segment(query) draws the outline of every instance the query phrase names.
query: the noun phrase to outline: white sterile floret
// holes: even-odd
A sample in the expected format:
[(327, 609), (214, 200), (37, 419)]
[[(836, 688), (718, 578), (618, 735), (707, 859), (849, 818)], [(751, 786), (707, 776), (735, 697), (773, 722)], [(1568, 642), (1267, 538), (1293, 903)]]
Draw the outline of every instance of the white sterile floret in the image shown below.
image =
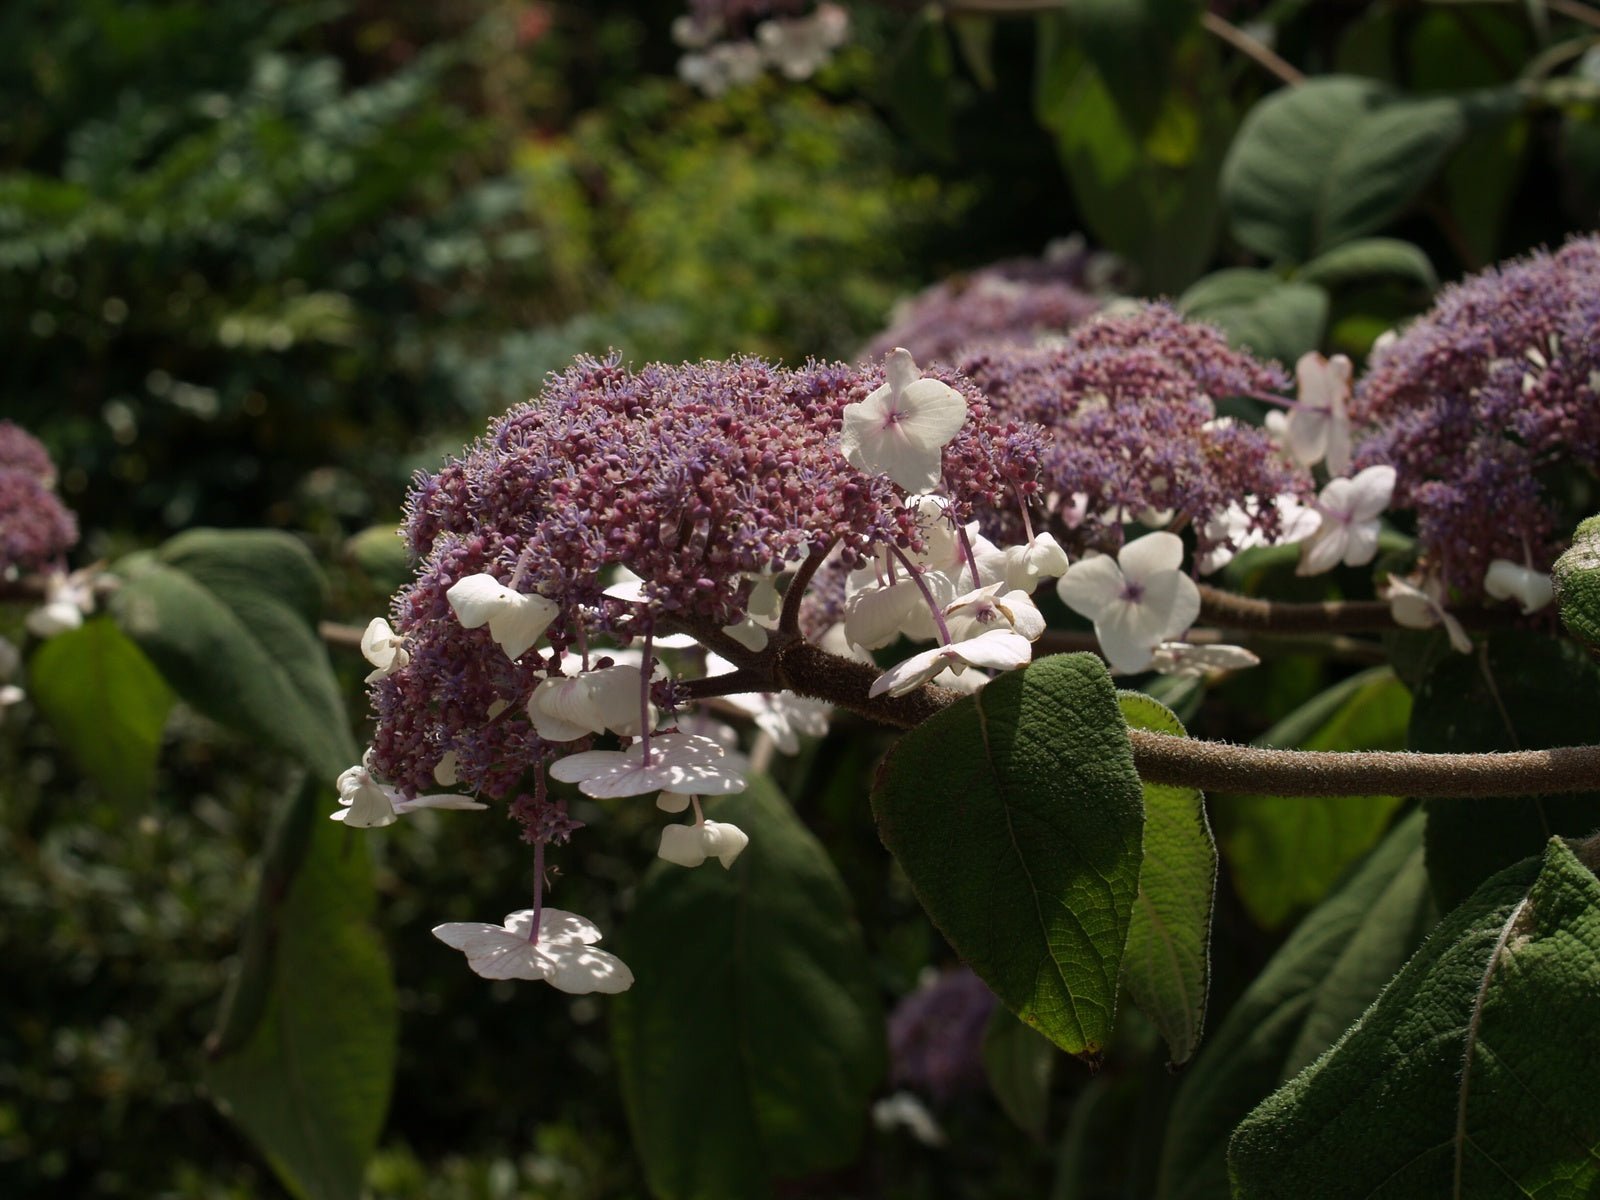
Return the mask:
[(1006, 591), (1018, 590), (1031, 594), (1041, 581), (1048, 578), (1058, 578), (1068, 570), (1069, 560), (1066, 553), (1050, 533), (1039, 533), (1026, 543), (1003, 548), (986, 543), (982, 550), (974, 549), (980, 575), (987, 581), (1003, 583)]
[(586, 795), (597, 798), (612, 798), (663, 791), (700, 795), (719, 795), (743, 791), (746, 785), (738, 765), (725, 756), (723, 748), (710, 738), (678, 732), (653, 735), (649, 742), (649, 762), (644, 761), (645, 746), (641, 740), (623, 751), (586, 751), (552, 762), (549, 773), (557, 780), (577, 784)]
[(965, 641), (995, 629), (1009, 629), (1034, 642), (1045, 631), (1045, 621), (1025, 590), (1002, 591), (1006, 585), (1002, 582), (983, 587), (959, 597), (943, 609), (946, 625), (953, 641)]
[(435, 765), (432, 773), (437, 783), (442, 786), (454, 786), (458, 781), (458, 755), (456, 751), (452, 750), (445, 753)]
[(532, 938), (535, 910), (525, 909), (509, 914), (502, 926), (467, 922), (441, 924), (431, 932), (445, 944), (466, 953), (470, 969), (486, 979), (544, 980), (561, 991), (573, 994), (618, 993), (630, 987), (634, 980), (630, 970), (619, 958), (594, 946), (602, 938), (596, 926), (582, 916), (547, 907), (540, 913), (537, 940)]
[(749, 842), (748, 836), (734, 824), (706, 820), (698, 823), (670, 825), (663, 829), (657, 855), (664, 860), (688, 868), (700, 866), (709, 858), (716, 858), (725, 869), (730, 868)]
[(1200, 594), (1193, 580), (1181, 571), (1183, 542), (1176, 534), (1155, 531), (1124, 545), (1114, 559), (1105, 555), (1083, 559), (1072, 565), (1056, 586), (1066, 605), (1093, 622), (1096, 636), (1114, 672), (1131, 673), (1149, 669), (1158, 643), (1174, 639), (1192, 624), (1200, 612)]
[(875, 697), (886, 693), (892, 697), (906, 695), (947, 669), (960, 673), (968, 667), (1007, 670), (1026, 665), (1031, 659), (1032, 647), (1028, 639), (1009, 629), (995, 629), (967, 640), (936, 647), (908, 658), (877, 678), (869, 690), (869, 696)]
[(1396, 482), (1396, 472), (1392, 466), (1382, 465), (1366, 468), (1351, 479), (1339, 478), (1331, 480), (1322, 490), (1315, 505), (1322, 521), (1313, 534), (1301, 543), (1301, 557), (1296, 574), (1313, 575), (1322, 573), (1342, 564), (1355, 567), (1371, 562), (1377, 551), (1381, 515), (1389, 505)]
[(1214, 545), (1196, 558), (1197, 567), (1201, 574), (1210, 574), (1230, 563), (1236, 554), (1251, 548), (1298, 543), (1312, 536), (1323, 520), (1316, 508), (1303, 504), (1294, 494), (1281, 494), (1271, 502), (1278, 514), (1279, 534), (1275, 540), (1267, 538), (1255, 525), (1261, 504), (1256, 496), (1247, 497), (1243, 504), (1231, 501), (1224, 510), (1207, 518), (1202, 529), (1205, 538)]
[(1336, 355), (1330, 359), (1311, 351), (1297, 362), (1298, 403), (1288, 416), (1285, 428), (1287, 446), (1291, 455), (1303, 465), (1309, 467), (1326, 458), (1329, 474), (1343, 477), (1350, 465), (1350, 429), (1347, 406), (1351, 388), (1352, 363), (1345, 355)]
[(898, 347), (886, 359), (886, 382), (859, 402), (844, 407), (841, 447), (847, 462), (868, 474), (885, 474), (906, 491), (929, 491), (938, 485), (942, 472), (942, 448), (958, 434), (967, 417), (967, 402), (958, 391), (936, 379), (924, 378), (907, 350)]
[(538, 593), (520, 593), (502, 584), (491, 575), (480, 573), (461, 578), (445, 594), (462, 627), (473, 629), (487, 624), (492, 639), (504, 649), (508, 657), (514, 661), (534, 645), (560, 612), (559, 605)]
[(1151, 668), (1160, 674), (1184, 677), (1200, 677), (1214, 673), (1243, 669), (1259, 665), (1260, 658), (1246, 648), (1228, 644), (1194, 645), (1181, 642), (1162, 642), (1153, 652)]
[(1389, 602), (1392, 614), (1397, 624), (1412, 629), (1428, 629), (1443, 625), (1453, 648), (1462, 654), (1471, 653), (1473, 646), (1471, 640), (1458, 620), (1446, 610), (1443, 601), (1443, 584), (1437, 575), (1426, 578), (1420, 588), (1412, 581), (1392, 576), (1379, 595)]
[[(567, 676), (552, 676), (536, 686), (527, 704), (527, 712), (540, 738), (553, 742), (571, 741), (584, 736), (610, 731), (621, 736), (638, 736), (641, 731), (641, 692), (644, 680), (639, 666), (620, 664)], [(650, 717), (653, 724), (655, 712), (651, 705)]]
[(483, 810), (488, 806), (464, 795), (429, 795), (406, 798), (395, 789), (374, 779), (367, 764), (370, 757), (370, 750), (362, 763), (341, 773), (336, 782), (341, 807), (330, 814), (330, 818), (355, 828), (380, 828), (394, 823), (400, 815), (425, 808), (464, 810)]
[(47, 639), (80, 627), (85, 615), (94, 611), (94, 594), (88, 571), (79, 571), (71, 574), (57, 573), (50, 576), (46, 583), (45, 603), (28, 614), (23, 622), (27, 631), (37, 637)]
[(849, 14), (837, 4), (824, 3), (806, 17), (768, 20), (757, 27), (756, 34), (769, 62), (791, 80), (805, 80), (827, 63), (832, 54), (849, 36)]
[(887, 1132), (902, 1127), (918, 1142), (931, 1147), (945, 1145), (946, 1137), (936, 1120), (919, 1098), (911, 1092), (902, 1090), (875, 1102), (871, 1111), (873, 1123), (879, 1130)]
[(711, 98), (719, 97), (733, 87), (748, 84), (760, 77), (766, 61), (760, 49), (753, 41), (718, 42), (702, 51), (687, 53), (680, 57), (677, 66), (679, 77)]
[(1529, 615), (1549, 605), (1554, 599), (1553, 581), (1551, 575), (1502, 559), (1491, 561), (1484, 580), (1485, 591), (1490, 597), (1500, 600), (1514, 600), (1520, 604), (1523, 615)]
[(0, 685), (0, 719), (3, 719), (5, 710), (22, 701), (26, 694), (21, 687), (11, 684)]
[(361, 654), (376, 668), (366, 676), (365, 682), (371, 683), (396, 673), (408, 664), (411, 655), (404, 647), (405, 638), (396, 635), (386, 619), (379, 617), (371, 620), (363, 633), (360, 644)]

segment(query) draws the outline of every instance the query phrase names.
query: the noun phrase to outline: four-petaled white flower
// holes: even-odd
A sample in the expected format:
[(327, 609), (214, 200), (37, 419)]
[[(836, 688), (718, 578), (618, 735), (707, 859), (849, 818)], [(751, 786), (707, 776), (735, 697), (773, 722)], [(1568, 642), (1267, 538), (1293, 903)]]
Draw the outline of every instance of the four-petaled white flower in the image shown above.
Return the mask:
[(1271, 505), (1278, 513), (1279, 533), (1275, 541), (1266, 537), (1255, 525), (1261, 502), (1254, 496), (1247, 496), (1242, 504), (1232, 500), (1222, 511), (1207, 518), (1202, 530), (1207, 540), (1213, 543), (1210, 549), (1197, 557), (1197, 567), (1202, 575), (1208, 575), (1228, 564), (1236, 554), (1245, 550), (1274, 544), (1286, 545), (1304, 541), (1314, 534), (1323, 519), (1315, 507), (1302, 504), (1296, 495), (1286, 493), (1275, 497)]
[(540, 915), (537, 940), (532, 939), (535, 910), (525, 909), (509, 914), (502, 926), (468, 922), (445, 923), (433, 928), (433, 935), (450, 947), (466, 952), (469, 968), (484, 978), (542, 980), (569, 994), (616, 993), (626, 990), (634, 982), (630, 969), (617, 957), (594, 946), (602, 938), (597, 927), (585, 918), (559, 909), (545, 908)]
[(404, 648), (405, 638), (396, 635), (386, 619), (379, 617), (371, 620), (363, 633), (360, 644), (361, 654), (376, 668), (366, 676), (365, 682), (371, 683), (402, 670), (409, 663), (410, 653)]
[(60, 572), (50, 575), (46, 583), (45, 603), (28, 614), (24, 621), (25, 628), (36, 637), (47, 639), (81, 626), (85, 615), (94, 612), (94, 595), (90, 571), (86, 569), (68, 575)]
[(1011, 629), (1031, 642), (1038, 639), (1045, 630), (1045, 621), (1025, 590), (1002, 591), (1006, 585), (1001, 581), (973, 591), (958, 598), (945, 607), (944, 616), (952, 641), (961, 642), (997, 629)]
[(926, 491), (937, 487), (942, 474), (942, 448), (955, 437), (967, 419), (967, 402), (958, 391), (937, 379), (923, 378), (908, 350), (896, 348), (886, 361), (886, 382), (860, 402), (845, 406), (841, 444), (845, 460), (867, 474), (884, 474), (907, 491)]
[(1072, 565), (1056, 586), (1063, 603), (1094, 622), (1095, 633), (1114, 672), (1131, 673), (1149, 669), (1157, 646), (1185, 631), (1199, 615), (1200, 601), (1197, 585), (1180, 570), (1183, 557), (1183, 542), (1176, 534), (1155, 531), (1124, 545), (1114, 559), (1105, 555), (1084, 559)]
[(1019, 590), (1030, 594), (1044, 578), (1059, 578), (1070, 566), (1067, 554), (1051, 533), (1037, 533), (1029, 542), (1003, 548), (988, 544), (976, 557), (979, 570), (984, 578), (1003, 583), (1007, 591)]
[(1395, 486), (1396, 472), (1392, 466), (1382, 465), (1366, 468), (1351, 479), (1337, 478), (1330, 481), (1319, 494), (1316, 507), (1322, 519), (1315, 532), (1301, 544), (1301, 556), (1297, 571), (1300, 576), (1320, 574), (1342, 564), (1354, 567), (1370, 563), (1377, 553), (1380, 516), (1388, 506)]
[(559, 605), (538, 593), (520, 593), (502, 584), (491, 575), (479, 573), (461, 578), (448, 589), (446, 596), (461, 625), (471, 630), (487, 623), (492, 639), (503, 648), (510, 659), (515, 660), (533, 646), (560, 612)]
[(725, 869), (730, 868), (749, 842), (748, 835), (731, 823), (704, 820), (692, 823), (668, 825), (663, 829), (657, 855), (664, 860), (684, 867), (693, 868), (702, 864), (709, 858), (716, 858)]
[(1152, 669), (1161, 674), (1182, 677), (1201, 677), (1212, 673), (1243, 669), (1259, 665), (1260, 658), (1246, 648), (1228, 644), (1195, 645), (1181, 642), (1162, 642), (1154, 649), (1151, 665)]
[(1298, 403), (1288, 416), (1285, 425), (1286, 442), (1291, 455), (1307, 468), (1325, 459), (1330, 476), (1343, 476), (1349, 469), (1351, 445), (1347, 403), (1351, 392), (1352, 363), (1345, 355), (1336, 355), (1329, 360), (1317, 352), (1308, 352), (1297, 362)]
[[(608, 731), (624, 736), (637, 736), (641, 731), (641, 695), (643, 680), (641, 667), (618, 664), (568, 676), (553, 676), (542, 681), (534, 690), (527, 704), (527, 712), (539, 736), (546, 741), (561, 742)], [(654, 706), (650, 706), (650, 718), (654, 720)]]
[(960, 675), (968, 666), (1005, 671), (1025, 665), (1031, 660), (1032, 646), (1026, 637), (1008, 629), (995, 629), (966, 640), (936, 647), (912, 656), (879, 676), (868, 691), (871, 697), (887, 694), (894, 698), (909, 693), (948, 669)]
[(678, 732), (658, 734), (649, 738), (649, 764), (644, 761), (644, 743), (640, 741), (621, 751), (585, 751), (552, 762), (549, 773), (557, 780), (577, 784), (586, 795), (597, 798), (612, 798), (663, 791), (700, 795), (719, 795), (743, 791), (746, 785), (742, 774), (717, 742), (706, 737)]
[(845, 42), (849, 32), (849, 14), (837, 4), (824, 3), (806, 17), (782, 18), (763, 22), (756, 29), (757, 38), (768, 61), (791, 81), (805, 80), (827, 63), (833, 51)]
[(1529, 615), (1549, 605), (1555, 599), (1551, 575), (1502, 559), (1491, 561), (1485, 577), (1484, 586), (1487, 594), (1494, 599), (1518, 601), (1524, 615)]
[(380, 828), (394, 823), (400, 815), (425, 808), (464, 810), (483, 810), (488, 806), (465, 795), (427, 795), (408, 798), (392, 787), (378, 782), (372, 776), (369, 768), (370, 750), (360, 765), (354, 766), (341, 773), (336, 782), (341, 807), (329, 815), (331, 819), (356, 828)]
[(1420, 587), (1408, 580), (1392, 576), (1379, 596), (1388, 601), (1396, 623), (1408, 628), (1428, 629), (1443, 625), (1453, 648), (1463, 654), (1471, 653), (1473, 645), (1462, 625), (1444, 606), (1443, 586), (1439, 577), (1434, 575), (1427, 578)]

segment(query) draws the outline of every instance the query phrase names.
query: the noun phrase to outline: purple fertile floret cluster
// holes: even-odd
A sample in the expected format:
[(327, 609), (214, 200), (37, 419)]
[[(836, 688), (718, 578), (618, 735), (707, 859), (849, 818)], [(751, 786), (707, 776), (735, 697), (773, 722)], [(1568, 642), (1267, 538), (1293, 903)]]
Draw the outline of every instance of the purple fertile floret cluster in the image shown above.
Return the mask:
[(1042, 336), (1064, 334), (1094, 315), (1102, 306), (1102, 299), (1091, 293), (1088, 277), (1097, 256), (1081, 251), (1049, 258), (1007, 260), (940, 282), (898, 305), (889, 327), (863, 349), (863, 359), (875, 360), (896, 347), (906, 347), (918, 362), (953, 362), (963, 351), (1010, 345), (1031, 346)]
[[(651, 628), (705, 634), (742, 620), (754, 575), (778, 573), (833, 545), (857, 563), (883, 542), (918, 551), (923, 536), (902, 494), (886, 477), (868, 477), (846, 463), (840, 448), (842, 411), (884, 383), (883, 368), (815, 363), (789, 370), (752, 359), (628, 370), (614, 360), (584, 359), (548, 383), (539, 399), (511, 410), (457, 461), (416, 481), (408, 502), (405, 535), (420, 564), (417, 579), (397, 596), (391, 617), (411, 656), (407, 668), (375, 684), (374, 767), (405, 792), (434, 791), (433, 766), (454, 750), (462, 786), (504, 796), (547, 753), (523, 711), (534, 686), (556, 669), (556, 658), (531, 649), (513, 664), (484, 629), (463, 629), (445, 594), (462, 577), (485, 571), (516, 591), (542, 593), (561, 608), (545, 635), (554, 651), (582, 653), (597, 634), (628, 641)], [(1042, 439), (1039, 430), (989, 416), (988, 404), (970, 383), (946, 376), (968, 401), (969, 421), (943, 452), (944, 491), (959, 517), (1032, 493)], [(618, 564), (641, 576), (649, 610), (601, 595)]]
[(962, 967), (941, 973), (936, 979), (904, 997), (889, 1015), (888, 1030), (892, 1084), (914, 1088), (940, 1101), (983, 1087), (985, 1076), (982, 1058), (982, 1041), (985, 1028), (997, 1001), (995, 996), (970, 968)]
[(1230, 347), (1217, 329), (1184, 320), (1165, 305), (1149, 304), (1127, 314), (1100, 318), (1076, 330), (1059, 348), (990, 350), (967, 355), (957, 367), (988, 395), (996, 414), (1044, 426), (1053, 439), (1041, 458), (1041, 486), (1050, 494), (1051, 530), (1069, 552), (1117, 550), (1122, 540), (1121, 523), (1170, 512), (1173, 527), (1193, 524), (1201, 554), (1226, 543), (1213, 540), (1205, 520), (1250, 497), (1259, 499), (1252, 529), (1268, 539), (1278, 536), (1278, 514), (1269, 501), (1281, 494), (1307, 498), (1313, 490), (1308, 473), (1284, 460), (1264, 430), (1241, 422), (1215, 420), (1215, 402), (1226, 397), (1281, 392), (1288, 386), (1282, 370)]
[(1479, 597), (1489, 563), (1498, 557), (1547, 571), (1582, 512), (1566, 512), (1547, 486), (1551, 475), (1574, 469), (1591, 476), (1600, 470), (1600, 238), (1574, 240), (1554, 254), (1541, 253), (1485, 271), (1443, 291), (1431, 310), (1375, 355), (1353, 398), (1352, 417), (1374, 429), (1357, 448), (1357, 467), (1386, 462), (1396, 468), (1395, 506), (1414, 508), (1423, 560), (1466, 598)]
[(66, 553), (76, 544), (79, 535), (76, 519), (53, 491), (57, 471), (42, 444), (14, 423), (0, 420), (0, 574), (11, 575), (62, 567)]

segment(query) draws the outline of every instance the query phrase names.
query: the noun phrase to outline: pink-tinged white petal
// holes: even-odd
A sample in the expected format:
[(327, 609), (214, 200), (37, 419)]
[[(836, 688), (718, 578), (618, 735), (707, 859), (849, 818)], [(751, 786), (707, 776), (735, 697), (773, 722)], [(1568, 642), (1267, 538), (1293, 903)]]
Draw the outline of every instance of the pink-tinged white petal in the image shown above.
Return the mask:
[(1117, 561), (1125, 577), (1131, 581), (1143, 581), (1161, 572), (1176, 571), (1181, 567), (1184, 553), (1182, 538), (1167, 532), (1153, 532), (1128, 543), (1118, 552)]
[(534, 645), (561, 611), (556, 603), (541, 595), (512, 593), (512, 599), (508, 600), (500, 610), (489, 618), (488, 625), (491, 636), (513, 662)]
[(1095, 632), (1101, 648), (1114, 672), (1126, 674), (1147, 670), (1151, 663), (1155, 647), (1164, 638), (1165, 616), (1144, 605), (1119, 600), (1095, 620)]
[(643, 742), (622, 751), (587, 751), (555, 761), (549, 769), (553, 778), (577, 784), (585, 794), (598, 799), (647, 794), (663, 790), (698, 795), (720, 795), (743, 791), (746, 783), (735, 762), (725, 761), (723, 749), (709, 738), (678, 733), (655, 735), (650, 741), (650, 761), (645, 763)]
[(380, 828), (395, 823), (398, 817), (393, 801), (396, 795), (389, 789), (375, 781), (363, 765), (348, 769), (339, 776), (337, 783), (341, 808), (330, 814), (330, 818), (355, 828)]
[(456, 794), (431, 794), (397, 799), (392, 802), (393, 811), (402, 814), (421, 809), (439, 809), (463, 811), (484, 810), (489, 806), (468, 796)]
[(1486, 593), (1493, 599), (1518, 601), (1524, 615), (1529, 615), (1549, 605), (1555, 599), (1551, 575), (1502, 559), (1496, 559), (1491, 562), (1486, 574), (1484, 584)]
[(1157, 646), (1152, 656), (1151, 668), (1161, 674), (1185, 677), (1200, 677), (1214, 673), (1238, 670), (1259, 665), (1259, 658), (1246, 648), (1228, 644), (1192, 645), (1180, 642), (1163, 642)]
[(896, 347), (885, 359), (885, 376), (888, 386), (893, 393), (900, 393), (922, 378), (922, 374), (909, 351), (904, 348)]
[(682, 813), (690, 807), (691, 796), (687, 794), (664, 791), (657, 796), (656, 805), (661, 811), (673, 814)]
[(1342, 521), (1325, 520), (1313, 537), (1301, 543), (1300, 559), (1295, 574), (1302, 576), (1311, 576), (1324, 573), (1337, 567), (1343, 561), (1349, 542), (1349, 526)]
[(1472, 653), (1472, 641), (1456, 617), (1447, 611), (1443, 602), (1443, 586), (1438, 576), (1427, 578), (1422, 587), (1400, 577), (1391, 577), (1379, 595), (1388, 601), (1396, 623), (1408, 628), (1427, 629), (1442, 626), (1446, 632), (1453, 649), (1462, 654)]
[(622, 961), (592, 945), (599, 940), (599, 931), (587, 920), (570, 913), (547, 909), (541, 920), (539, 940), (531, 942), (532, 909), (511, 914), (503, 926), (464, 922), (439, 925), (432, 931), (442, 942), (465, 953), (471, 970), (483, 977), (491, 979), (521, 979), (545, 981), (570, 994), (613, 993), (625, 990), (634, 981), (631, 973)]
[(1011, 630), (993, 630), (979, 636), (945, 648), (949, 652), (968, 665), (990, 670), (1008, 670), (1023, 666), (1031, 661), (1033, 647), (1027, 638)]
[(916, 607), (924, 603), (919, 590), (913, 581), (903, 581), (886, 587), (875, 586), (855, 592), (846, 602), (844, 630), (850, 644), (869, 650), (887, 646), (901, 636)]
[(869, 690), (869, 698), (885, 694), (895, 697), (905, 695), (926, 683), (950, 665), (952, 659), (944, 653), (949, 647), (936, 647), (912, 656), (886, 671), (874, 681)]
[(371, 683), (391, 675), (404, 668), (409, 662), (409, 652), (403, 647), (404, 639), (396, 635), (386, 620), (380, 617), (372, 619), (364, 631), (360, 644), (361, 653), (375, 669), (366, 676), (365, 682)]
[(729, 823), (705, 821), (700, 823), (667, 826), (662, 832), (658, 854), (663, 860), (689, 868), (697, 867), (710, 858), (716, 858), (725, 869), (730, 868), (748, 844), (749, 838), (741, 829)]
[(1346, 566), (1357, 567), (1367, 565), (1376, 557), (1379, 543), (1379, 525), (1374, 521), (1359, 521), (1350, 523), (1346, 535), (1343, 562)]
[(1116, 559), (1104, 554), (1082, 559), (1071, 565), (1058, 582), (1057, 589), (1060, 599), (1070, 608), (1081, 615), (1093, 620), (1110, 605), (1119, 599), (1127, 583)]
[(1165, 614), (1160, 641), (1175, 637), (1189, 628), (1199, 616), (1201, 604), (1198, 588), (1192, 579), (1180, 572), (1174, 571), (1154, 575), (1146, 584), (1141, 603), (1155, 614)]
[(966, 399), (952, 387), (936, 379), (922, 377), (903, 389), (900, 424), (907, 437), (920, 448), (932, 451), (940, 450), (954, 438), (966, 421), (968, 412)]
[(516, 594), (489, 574), (479, 573), (458, 579), (446, 592), (447, 599), (458, 620), (464, 628), (473, 629), (486, 624)]
[(1351, 480), (1348, 506), (1347, 510), (1354, 521), (1374, 521), (1389, 507), (1396, 482), (1396, 472), (1394, 466), (1378, 465), (1364, 469)]

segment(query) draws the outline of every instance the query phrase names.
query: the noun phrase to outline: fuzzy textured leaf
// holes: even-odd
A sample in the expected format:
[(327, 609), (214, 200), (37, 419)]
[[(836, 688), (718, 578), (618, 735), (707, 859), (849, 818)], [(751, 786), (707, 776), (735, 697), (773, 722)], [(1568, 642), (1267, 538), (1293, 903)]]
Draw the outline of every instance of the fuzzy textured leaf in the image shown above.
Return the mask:
[(1296, 272), (1295, 277), (1299, 281), (1334, 288), (1344, 284), (1372, 278), (1401, 279), (1431, 291), (1437, 287), (1438, 279), (1432, 263), (1421, 248), (1409, 242), (1391, 238), (1366, 238), (1342, 244), (1326, 252)]
[(820, 843), (803, 827), (769, 781), (755, 777), (747, 793), (705, 801), (707, 817), (741, 826), (751, 843), (729, 871), (712, 861), (692, 870), (657, 861), (639, 888), (636, 906), (618, 941), (618, 952), (634, 972), (636, 984), (612, 1003), (612, 1032), (630, 1124), (652, 1190), (658, 1197), (749, 1200), (773, 1194), (774, 1182), (847, 1163), (858, 1153), (870, 1098), (885, 1074), (885, 1026), (871, 965), (843, 883)]
[(1228, 1157), (1237, 1195), (1245, 1200), (1315, 1196), (1328, 1199), (1439, 1196), (1492, 1200), (1505, 1196), (1586, 1197), (1600, 1189), (1600, 1108), (1594, 1104), (1593, 1064), (1600, 1059), (1600, 1022), (1595, 1021), (1596, 979), (1600, 977), (1600, 881), (1560, 838), (1552, 838), (1543, 856), (1507, 869), (1486, 883), (1442, 924), (1340, 1045), (1267, 1100), (1235, 1131)]
[(1600, 652), (1600, 517), (1591, 517), (1580, 523), (1574, 533), (1572, 544), (1557, 560), (1553, 568), (1553, 577), (1562, 622), (1573, 635), (1596, 652)]
[[(1186, 1063), (1198, 1045), (1204, 1024), (1210, 981), (1209, 949), (1219, 858), (1206, 814), (1204, 794), (1197, 788), (1143, 783), (1143, 796), (1146, 818), (1138, 898), (1131, 921), (1122, 967), (1122, 982), (1133, 1002), (1149, 1017), (1167, 1043), (1173, 1064)], [(1129, 726), (1179, 737), (1188, 736), (1178, 718), (1157, 700), (1136, 692), (1121, 692), (1118, 701)]]
[(872, 800), (880, 837), (902, 866), (923, 906), (953, 947), (1017, 1015), (1067, 1052), (1095, 1060), (1112, 1028), (1121, 963), (1137, 895), (1144, 819), (1142, 793), (1114, 688), (1103, 663), (1093, 654), (1047, 656), (1018, 671), (1007, 672), (903, 736), (879, 769)]
[(1185, 315), (1219, 326), (1234, 344), (1290, 365), (1321, 343), (1329, 309), (1328, 292), (1311, 281), (1287, 281), (1271, 272), (1243, 269), (1226, 269), (1201, 279), (1182, 295), (1177, 305)]

